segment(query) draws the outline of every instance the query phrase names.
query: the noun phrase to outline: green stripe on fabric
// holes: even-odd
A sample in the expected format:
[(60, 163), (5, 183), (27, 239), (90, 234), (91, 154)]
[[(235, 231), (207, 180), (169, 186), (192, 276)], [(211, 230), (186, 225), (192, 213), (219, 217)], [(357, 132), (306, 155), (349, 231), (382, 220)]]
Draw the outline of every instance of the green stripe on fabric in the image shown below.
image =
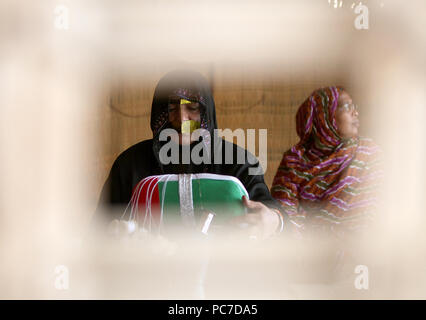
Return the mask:
[[(329, 118), (328, 107), (327, 107), (330, 102), (329, 99), (328, 95), (322, 90), (320, 90), (320, 94), (322, 99), (323, 104), (323, 108), (325, 116), (325, 124), (328, 129), (333, 133), (335, 138), (338, 139), (339, 139), (339, 137), (338, 133), (334, 130), (333, 125), (329, 123)], [(324, 100), (324, 96), (325, 97), (327, 101), (325, 104)]]
[[(199, 179), (192, 179), (192, 186), (194, 213), (197, 220), (204, 212), (212, 212), (216, 214), (215, 221), (222, 222), (232, 217), (245, 214), (245, 209), (241, 199), (243, 195), (248, 195), (244, 189), (238, 184), (231, 180)], [(168, 181), (167, 184), (164, 182), (159, 182), (158, 187), (160, 198), (160, 205), (164, 202), (163, 211), (163, 221), (177, 222), (180, 218), (179, 184), (178, 181)], [(164, 197), (162, 195), (165, 187)]]
[(313, 136), (315, 145), (320, 149), (331, 150), (335, 149), (334, 148), (334, 147), (327, 146), (325, 145), (319, 140), (317, 131), (316, 131), (315, 127), (313, 127), (313, 131), (316, 133)]
[(339, 217), (336, 216), (328, 211), (322, 208), (319, 212), (311, 214), (313, 215), (311, 216), (318, 218), (322, 218), (329, 221), (336, 222), (351, 222), (359, 220), (362, 220), (372, 215), (372, 213), (368, 212), (362, 212), (351, 216)]
[(323, 181), (318, 181), (316, 184), (318, 187), (324, 190), (326, 190), (329, 186), (330, 185)]
[(376, 185), (372, 185), (374, 186), (370, 186), (362, 188), (357, 188), (348, 186), (344, 188), (343, 192), (349, 193), (352, 195), (359, 195), (363, 193), (368, 193), (368, 192), (376, 190), (379, 187)]
[(285, 192), (291, 197), (295, 198), (296, 196), (291, 190), (283, 186), (282, 186), (277, 185), (273, 187), (272, 186), (271, 191), (280, 191)]

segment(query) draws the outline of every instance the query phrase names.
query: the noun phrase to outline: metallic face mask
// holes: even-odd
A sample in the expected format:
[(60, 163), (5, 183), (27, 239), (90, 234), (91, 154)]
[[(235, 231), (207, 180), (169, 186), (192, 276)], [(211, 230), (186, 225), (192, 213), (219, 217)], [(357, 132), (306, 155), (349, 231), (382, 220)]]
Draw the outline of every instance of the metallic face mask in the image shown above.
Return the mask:
[[(186, 134), (191, 134), (196, 130), (200, 128), (200, 122), (192, 120), (185, 120), (187, 121), (183, 121), (181, 125), (181, 133)], [(191, 104), (192, 102), (188, 100), (184, 99), (180, 99), (180, 103), (181, 105), (186, 104)]]
[(183, 121), (181, 125), (181, 133), (184, 134), (191, 134), (196, 130), (200, 128), (200, 122), (193, 120), (185, 120), (187, 121)]

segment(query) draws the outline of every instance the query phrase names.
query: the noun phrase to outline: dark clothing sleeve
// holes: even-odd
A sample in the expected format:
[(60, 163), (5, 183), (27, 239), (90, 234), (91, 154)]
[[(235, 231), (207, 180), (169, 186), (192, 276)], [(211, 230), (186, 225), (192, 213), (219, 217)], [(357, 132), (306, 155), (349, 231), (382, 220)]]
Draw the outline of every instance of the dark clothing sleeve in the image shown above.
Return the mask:
[(127, 205), (130, 201), (133, 189), (139, 181), (148, 176), (160, 174), (159, 168), (156, 164), (154, 157), (152, 155), (152, 140), (145, 140), (129, 148), (119, 155), (114, 162), (101, 191), (97, 208), (92, 220), (92, 224), (103, 224), (113, 220), (118, 219), (122, 216)]

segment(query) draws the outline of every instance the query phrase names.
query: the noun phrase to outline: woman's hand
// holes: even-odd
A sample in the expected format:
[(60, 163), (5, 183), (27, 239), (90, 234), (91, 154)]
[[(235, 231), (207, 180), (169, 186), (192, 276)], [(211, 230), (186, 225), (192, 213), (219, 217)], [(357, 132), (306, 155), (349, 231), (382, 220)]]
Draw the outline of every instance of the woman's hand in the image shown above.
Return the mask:
[(242, 199), (244, 205), (248, 210), (250, 212), (242, 216), (237, 217), (232, 220), (232, 224), (242, 229), (246, 229), (251, 237), (261, 238), (264, 239), (269, 237), (275, 234), (281, 222), (280, 218), (278, 213), (264, 205), (263, 203), (256, 201), (249, 200), (246, 196), (243, 196)]

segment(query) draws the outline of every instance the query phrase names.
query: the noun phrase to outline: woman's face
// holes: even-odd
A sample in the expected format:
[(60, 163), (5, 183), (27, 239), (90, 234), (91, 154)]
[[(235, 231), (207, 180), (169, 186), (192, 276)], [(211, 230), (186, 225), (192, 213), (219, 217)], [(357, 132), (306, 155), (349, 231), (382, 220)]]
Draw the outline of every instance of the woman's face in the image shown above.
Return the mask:
[(358, 111), (356, 105), (353, 104), (352, 99), (347, 92), (343, 91), (340, 95), (338, 101), (338, 106), (336, 110), (335, 117), (337, 126), (337, 130), (339, 134), (342, 138), (350, 138), (358, 136), (359, 121), (358, 116)]
[(169, 103), (168, 107), (169, 121), (174, 129), (178, 132), (180, 144), (189, 144), (191, 141), (191, 134), (182, 134), (181, 130), (183, 122), (187, 120), (193, 120), (199, 122), (201, 118), (200, 111), (200, 103), (196, 102), (181, 104), (181, 99), (178, 97), (170, 97)]

